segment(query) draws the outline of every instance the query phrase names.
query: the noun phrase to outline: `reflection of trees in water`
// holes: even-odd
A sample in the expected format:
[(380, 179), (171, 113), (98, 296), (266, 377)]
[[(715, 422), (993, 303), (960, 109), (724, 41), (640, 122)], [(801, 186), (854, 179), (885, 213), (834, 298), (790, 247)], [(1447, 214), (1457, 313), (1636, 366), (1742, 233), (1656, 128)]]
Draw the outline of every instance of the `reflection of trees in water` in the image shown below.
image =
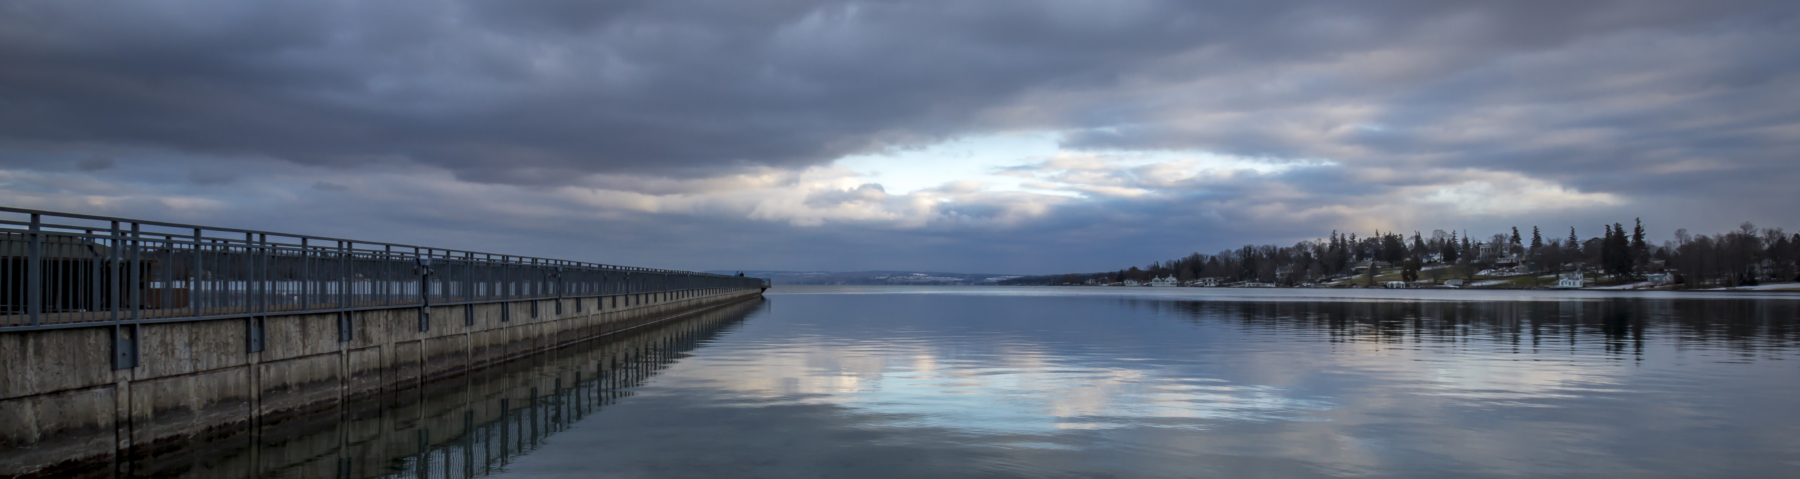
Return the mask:
[(1718, 348), (1745, 352), (1794, 349), (1800, 342), (1795, 332), (1800, 323), (1800, 301), (1781, 299), (1682, 299), (1608, 298), (1564, 301), (1186, 301), (1124, 299), (1129, 306), (1179, 315), (1193, 321), (1223, 323), (1250, 334), (1286, 336), (1302, 340), (1401, 344), (1448, 343), (1474, 340), (1536, 348), (1551, 342), (1562, 346), (1600, 340), (1611, 353), (1641, 353), (1646, 337), (1681, 348)]
[(731, 331), (761, 306), (755, 301), (730, 305), (672, 321), (650, 325), (403, 390), (274, 424), (260, 424), (251, 430), (222, 439), (187, 445), (175, 453), (136, 459), (120, 466), (126, 476), (409, 478), (456, 478), (485, 476), (541, 446), (548, 437), (632, 394), (632, 389), (708, 341)]

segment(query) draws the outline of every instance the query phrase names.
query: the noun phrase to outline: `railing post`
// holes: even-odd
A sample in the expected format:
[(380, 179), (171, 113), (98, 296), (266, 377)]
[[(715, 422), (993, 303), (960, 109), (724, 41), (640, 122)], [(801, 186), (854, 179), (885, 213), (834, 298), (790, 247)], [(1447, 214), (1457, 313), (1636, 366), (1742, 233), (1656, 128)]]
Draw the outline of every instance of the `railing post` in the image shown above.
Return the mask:
[(353, 285), (349, 275), (349, 265), (351, 254), (351, 243), (347, 241), (338, 241), (339, 257), (339, 269), (337, 277), (337, 290), (340, 310), (338, 314), (339, 338), (340, 342), (350, 341), (354, 338), (352, 318), (353, 313), (350, 309), (352, 304), (352, 294), (351, 289)]
[(131, 311), (131, 319), (136, 320), (141, 319), (142, 315), (141, 311), (143, 301), (142, 292), (145, 273), (141, 260), (141, 225), (133, 221), (131, 229), (131, 247), (130, 280), (128, 284), (130, 290), (128, 304)]
[[(254, 283), (254, 287), (247, 288), (250, 295), (246, 305), (246, 312), (254, 314), (267, 312), (268, 294), (271, 285), (269, 280), (268, 247), (266, 235), (254, 236), (250, 233), (246, 233), (246, 253), (254, 252), (248, 259), (250, 266), (250, 281), (246, 281), (247, 285)], [(249, 249), (254, 245), (254, 250)]]
[(28, 248), (27, 281), (26, 302), (30, 325), (35, 326), (40, 325), (43, 306), (43, 277), (41, 236), (41, 214), (30, 214)]
[(202, 275), (202, 265), (201, 252), (202, 232), (201, 228), (193, 228), (193, 257), (191, 275), (187, 283), (189, 291), (189, 305), (192, 317), (200, 317), (201, 313), (199, 299), (200, 293), (198, 284)]
[(473, 272), (475, 263), (474, 258), (474, 253), (470, 252), (465, 252), (465, 265), (462, 269), (463, 280), (461, 289), (465, 312), (465, 326), (474, 326), (473, 299)]
[(307, 311), (312, 310), (313, 303), (311, 302), (312, 294), (312, 290), (311, 286), (313, 277), (309, 274), (312, 256), (307, 237), (300, 237), (300, 261), (301, 267), (299, 284), (300, 290), (300, 311)]
[(419, 283), (420, 305), (418, 311), (418, 327), (421, 332), (430, 331), (430, 301), (431, 297), (430, 290), (431, 261), (427, 253), (423, 254), (415, 246), (414, 251), (416, 265), (415, 268)]
[(527, 295), (527, 301), (531, 301), (531, 316), (534, 320), (538, 315), (538, 299), (544, 296), (544, 267), (538, 267), (538, 259), (531, 257), (531, 271), (536, 272), (536, 276), (531, 277), (531, 295)]
[(501, 258), (501, 270), (500, 293), (502, 308), (501, 322), (510, 322), (511, 279), (510, 275), (511, 267), (510, 269), (511, 262), (508, 256), (503, 255)]
[(352, 303), (351, 279), (349, 275), (349, 265), (351, 258), (352, 250), (351, 243), (346, 241), (339, 241), (339, 254), (338, 295), (341, 309), (347, 309), (351, 307)]
[(383, 288), (383, 306), (392, 306), (393, 298), (392, 269), (394, 261), (392, 253), (392, 245), (384, 245), (383, 268), (386, 273), (383, 278), (382, 282)]
[[(266, 345), (265, 324), (267, 281), (268, 277), (266, 235), (262, 236), (260, 242), (254, 233), (245, 233), (244, 260), (249, 270), (245, 276), (245, 313), (249, 315), (247, 319), (247, 350), (252, 353), (264, 351)], [(231, 289), (228, 277), (223, 287), (227, 295)], [(229, 253), (229, 243), (225, 247)]]
[[(88, 283), (91, 293), (86, 297), (88, 313), (99, 312), (102, 299), (101, 295), (102, 257), (101, 259), (91, 247), (98, 242), (93, 233), (93, 229), (86, 229), (79, 243), (88, 250), (89, 256), (93, 256), (89, 262), (88, 272), (89, 274)], [(94, 320), (90, 315), (84, 314), (81, 320)], [(75, 292), (78, 302), (81, 293)]]
[(136, 324), (132, 324), (132, 333), (126, 336), (122, 322), (121, 288), (127, 287), (122, 280), (119, 262), (122, 258), (121, 248), (123, 239), (118, 221), (112, 221), (110, 232), (110, 251), (107, 256), (108, 264), (110, 320), (113, 324), (113, 345), (114, 369), (127, 369), (136, 366), (136, 359), (138, 331)]

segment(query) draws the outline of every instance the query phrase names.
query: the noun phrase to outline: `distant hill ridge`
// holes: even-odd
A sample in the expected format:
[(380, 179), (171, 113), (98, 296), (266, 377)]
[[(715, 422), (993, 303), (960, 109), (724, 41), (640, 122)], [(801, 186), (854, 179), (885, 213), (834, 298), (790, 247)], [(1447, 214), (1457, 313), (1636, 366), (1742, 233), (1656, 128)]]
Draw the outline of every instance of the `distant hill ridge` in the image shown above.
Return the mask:
[[(748, 276), (769, 278), (774, 285), (981, 285), (991, 285), (1001, 281), (1020, 277), (1020, 275), (958, 273), (940, 272), (885, 270), (845, 272), (815, 271), (783, 271), (745, 270), (744, 274)], [(712, 270), (706, 272), (721, 274), (735, 274), (739, 271)]]

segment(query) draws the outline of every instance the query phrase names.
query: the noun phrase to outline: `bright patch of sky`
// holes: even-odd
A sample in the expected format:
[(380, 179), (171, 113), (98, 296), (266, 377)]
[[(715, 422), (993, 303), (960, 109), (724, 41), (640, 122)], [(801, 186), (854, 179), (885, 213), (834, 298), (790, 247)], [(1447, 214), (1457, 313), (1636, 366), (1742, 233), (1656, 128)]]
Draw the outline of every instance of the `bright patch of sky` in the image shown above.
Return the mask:
[(887, 193), (902, 195), (959, 181), (979, 181), (985, 189), (995, 191), (1020, 191), (1069, 196), (1080, 196), (1077, 192), (1031, 188), (1026, 184), (1040, 181), (1025, 175), (1003, 173), (1004, 169), (1042, 163), (1054, 159), (1076, 157), (1101, 158), (1111, 167), (1126, 168), (1180, 161), (1190, 162), (1196, 169), (1249, 169), (1264, 173), (1281, 172), (1297, 167), (1336, 164), (1326, 160), (1292, 161), (1236, 157), (1195, 150), (1179, 151), (1068, 150), (1061, 148), (1061, 134), (1053, 132), (1020, 132), (961, 138), (919, 148), (899, 149), (873, 154), (847, 156), (837, 160), (836, 164), (866, 177), (872, 182), (880, 184)]
[(905, 194), (959, 180), (977, 180), (996, 190), (1023, 190), (1023, 178), (996, 174), (997, 169), (1040, 161), (1060, 153), (1059, 136), (1051, 133), (1017, 133), (965, 138), (914, 149), (892, 150), (876, 154), (848, 156), (837, 160), (837, 164), (868, 177), (870, 181), (881, 184), (889, 194)]

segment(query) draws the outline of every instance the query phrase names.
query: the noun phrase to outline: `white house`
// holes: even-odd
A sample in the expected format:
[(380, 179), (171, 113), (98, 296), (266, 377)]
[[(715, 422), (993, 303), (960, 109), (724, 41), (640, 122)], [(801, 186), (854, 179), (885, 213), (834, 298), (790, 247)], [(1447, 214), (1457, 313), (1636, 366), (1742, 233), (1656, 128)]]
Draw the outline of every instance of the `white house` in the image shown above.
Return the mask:
[(1206, 277), (1204, 278), (1200, 278), (1189, 282), (1188, 285), (1198, 287), (1217, 287), (1220, 283), (1218, 278), (1214, 277)]
[(1122, 282), (1124, 286), (1140, 286), (1143, 284), (1138, 281), (1134, 279), (1126, 279)]
[(1585, 287), (1585, 277), (1581, 272), (1577, 271), (1578, 272), (1566, 273), (1560, 275), (1556, 288), (1561, 289), (1573, 289)]
[(1175, 287), (1179, 285), (1178, 279), (1171, 275), (1165, 277), (1152, 279), (1149, 286), (1156, 287)]

